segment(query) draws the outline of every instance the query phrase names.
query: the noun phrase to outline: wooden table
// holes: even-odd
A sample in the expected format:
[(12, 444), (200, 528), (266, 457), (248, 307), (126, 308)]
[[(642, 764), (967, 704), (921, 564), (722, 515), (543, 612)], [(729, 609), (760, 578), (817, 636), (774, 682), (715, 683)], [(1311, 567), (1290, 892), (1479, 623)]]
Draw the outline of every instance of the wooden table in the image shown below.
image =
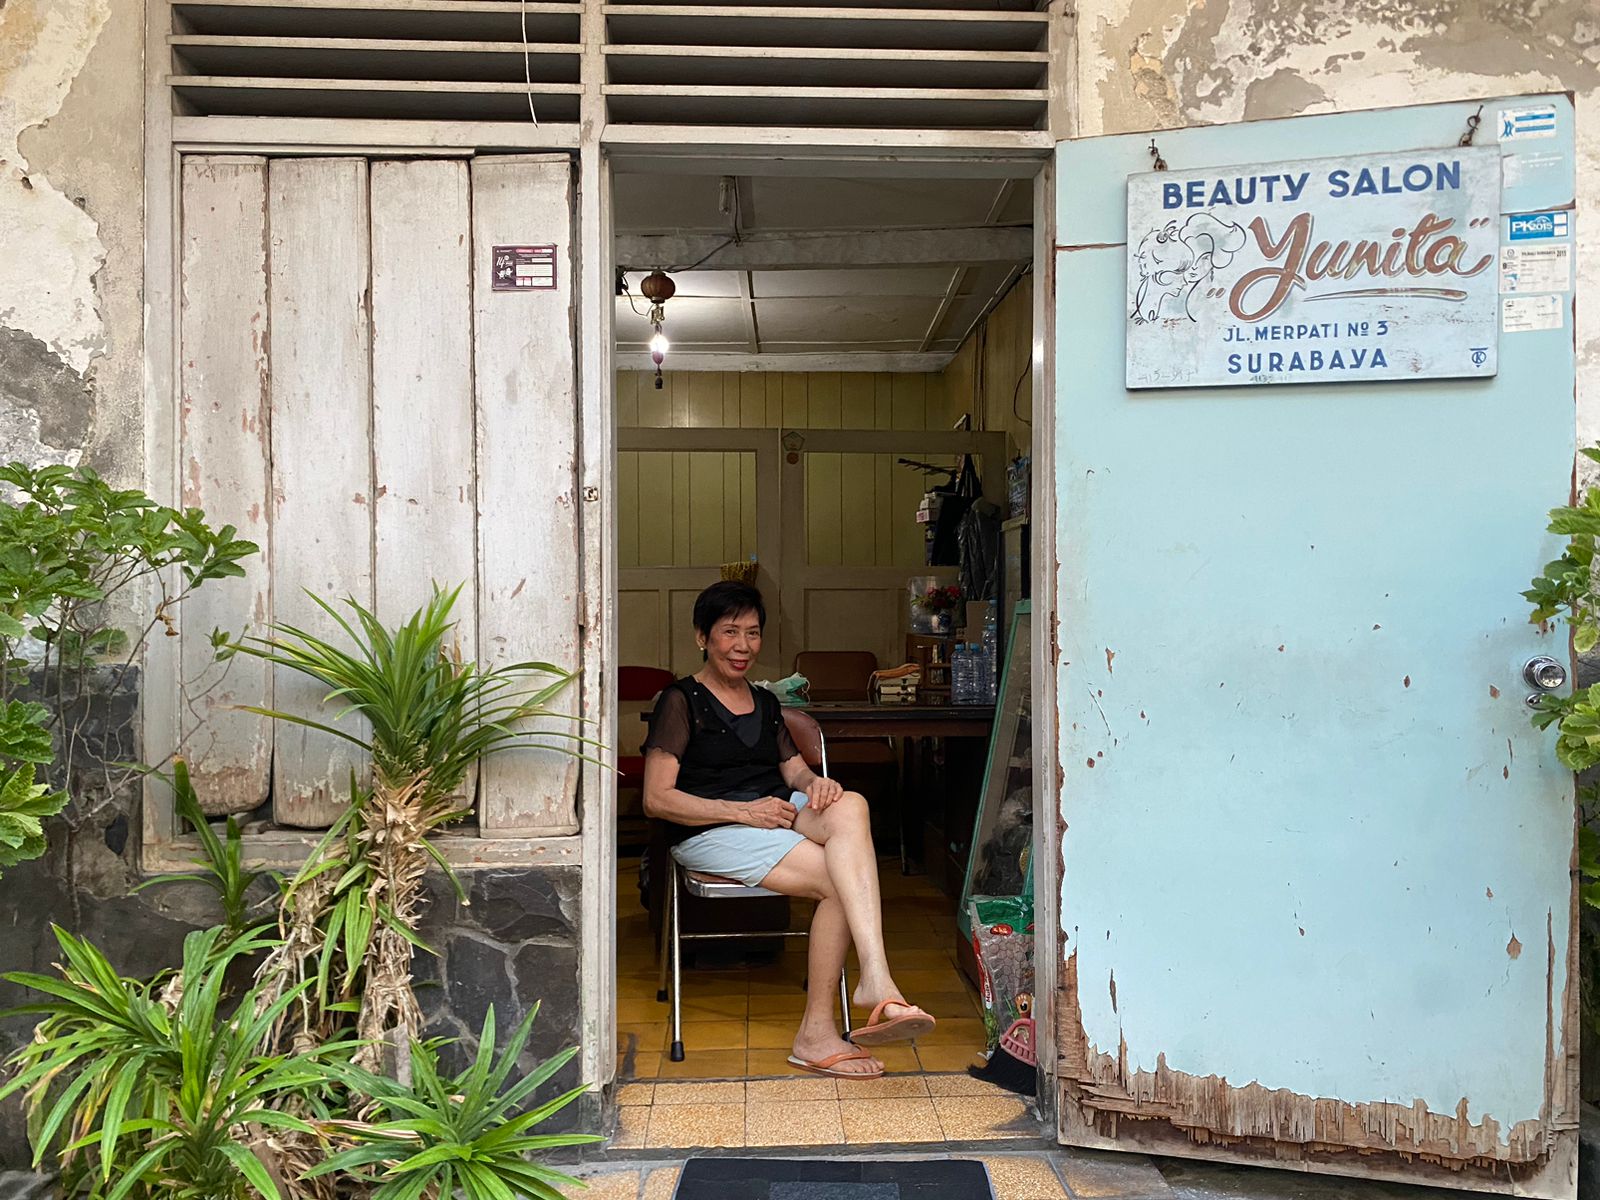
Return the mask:
[(860, 701), (822, 702), (796, 706), (817, 720), (825, 738), (838, 741), (895, 738), (904, 742), (898, 773), (900, 855), (903, 874), (912, 874), (911, 846), (917, 839), (920, 822), (912, 819), (923, 812), (908, 793), (919, 780), (913, 753), (916, 745), (932, 738), (971, 738), (987, 740), (991, 735), (995, 710), (993, 705), (883, 705)]

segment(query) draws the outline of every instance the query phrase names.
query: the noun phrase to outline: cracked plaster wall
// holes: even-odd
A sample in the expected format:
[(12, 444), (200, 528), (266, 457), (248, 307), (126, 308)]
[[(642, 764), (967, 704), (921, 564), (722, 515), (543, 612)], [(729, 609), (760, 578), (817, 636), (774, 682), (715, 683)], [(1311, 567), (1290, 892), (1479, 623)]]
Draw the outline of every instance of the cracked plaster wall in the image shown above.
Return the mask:
[(0, 461), (89, 462), (117, 483), (142, 483), (143, 5), (136, 0), (0, 0)]
[[(1076, 110), (1072, 134), (1086, 136), (1546, 91), (1572, 91), (1577, 108), (1579, 230), (1592, 229), (1600, 202), (1600, 7), (1592, 0), (1083, 0), (1077, 5)], [(1589, 300), (1600, 295), (1600, 238), (1579, 236), (1578, 255), (1578, 434), (1581, 445), (1600, 441), (1600, 305)]]

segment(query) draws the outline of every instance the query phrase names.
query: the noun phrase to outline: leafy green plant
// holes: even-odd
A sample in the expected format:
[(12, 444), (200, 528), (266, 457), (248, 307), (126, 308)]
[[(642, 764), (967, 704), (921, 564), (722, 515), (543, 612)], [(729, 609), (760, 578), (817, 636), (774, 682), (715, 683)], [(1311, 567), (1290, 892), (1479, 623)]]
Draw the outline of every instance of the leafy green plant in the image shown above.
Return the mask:
[(556, 1055), (513, 1083), (510, 1077), (529, 1038), (538, 1006), (523, 1019), (506, 1048), (495, 1057), (495, 1011), (487, 1013), (475, 1061), (457, 1077), (442, 1076), (435, 1047), (418, 1042), (412, 1048), (413, 1081), (409, 1087), (350, 1065), (329, 1063), (327, 1070), (344, 1081), (351, 1092), (370, 1097), (370, 1113), (365, 1120), (327, 1122), (324, 1128), (330, 1138), (352, 1144), (306, 1174), (308, 1179), (340, 1172), (372, 1187), (371, 1200), (411, 1200), (452, 1197), (458, 1190), (470, 1200), (505, 1200), (518, 1195), (545, 1200), (564, 1200), (560, 1187), (579, 1181), (528, 1160), (530, 1155), (557, 1147), (599, 1142), (600, 1138), (584, 1134), (541, 1135), (529, 1132), (577, 1098), (585, 1089), (576, 1087), (529, 1111), (518, 1111), (576, 1052), (573, 1048)]
[[(452, 647), (452, 612), (460, 587), (447, 592), (436, 589), (431, 600), (392, 631), (353, 598), (345, 601), (354, 621), (319, 597), (311, 597), (346, 637), (338, 644), (299, 627), (278, 625), (270, 638), (251, 637), (230, 645), (226, 652), (249, 654), (308, 676), (329, 688), (326, 700), (343, 706), (330, 722), (262, 707), (251, 710), (348, 740), (370, 754), (374, 773), (370, 791), (352, 785), (353, 808), (329, 832), (289, 891), (294, 923), (271, 967), (288, 979), (307, 978), (310, 958), (318, 958), (319, 994), (324, 991), (330, 971), (330, 944), (345, 958), (346, 994), (360, 994), (356, 1033), (363, 1046), (357, 1061), (371, 1071), (389, 1054), (397, 1077), (406, 1080), (408, 1051), (422, 1024), (410, 979), (423, 897), (423, 878), (430, 863), (446, 867), (428, 836), (465, 813), (459, 794), (466, 772), (483, 757), (511, 747), (540, 747), (581, 756), (590, 739), (547, 723), (572, 721), (549, 705), (574, 680), (572, 673), (545, 662), (520, 662), (490, 669), (462, 660)], [(371, 731), (364, 737), (336, 723), (349, 713), (361, 713)], [(304, 1009), (305, 1030), (327, 1025), (323, 1016)]]
[(218, 929), (193, 932), (185, 939), (182, 972), (147, 982), (121, 977), (95, 946), (58, 928), (55, 933), (66, 960), (59, 978), (22, 972), (4, 978), (46, 996), (13, 1011), (43, 1016), (33, 1039), (10, 1060), (17, 1075), (0, 1092), (0, 1100), (21, 1090), (27, 1094), (35, 1167), (53, 1152), (61, 1163), (66, 1194), (97, 1200), (243, 1200), (251, 1196), (275, 1198), (281, 1194), (252, 1145), (278, 1130), (311, 1133), (312, 1125), (273, 1106), (284, 1094), (311, 1096), (328, 1084), (330, 1064), (321, 1060), (346, 1050), (335, 1045), (292, 1056), (260, 1053), (268, 1028), (299, 995), (292, 988), (271, 999), (254, 987), (226, 1012), (224, 975), (231, 959), (261, 949), (258, 941), (247, 937), (225, 945)]
[[(199, 883), (209, 888), (216, 894), (224, 915), (223, 935), (230, 942), (249, 932), (252, 926), (251, 915), (256, 906), (249, 897), (250, 890), (265, 873), (247, 870), (244, 866), (242, 833), (236, 820), (230, 815), (225, 823), (225, 837), (219, 839), (207, 820), (191, 782), (186, 761), (181, 756), (173, 759), (173, 774), (168, 780), (174, 792), (175, 809), (182, 820), (197, 831), (203, 856), (190, 860), (201, 869), (197, 872), (164, 874), (152, 877), (133, 889), (135, 893), (154, 886), (183, 882)], [(277, 878), (269, 872), (266, 877)]]
[[(174, 636), (173, 610), (195, 589), (213, 580), (244, 573), (239, 561), (258, 551), (254, 544), (236, 537), (234, 526), (210, 527), (199, 509), (180, 511), (159, 505), (141, 492), (114, 488), (89, 468), (33, 467), (15, 461), (0, 468), (0, 769), (12, 775), (23, 764), (50, 765), (50, 789), (27, 799), (23, 825), (58, 814), (86, 790), (77, 775), (87, 757), (85, 733), (92, 725), (105, 726), (110, 697), (119, 692), (143, 645), (158, 625)], [(153, 585), (158, 600), (135, 637), (113, 624), (129, 598), (141, 598)], [(103, 798), (113, 799), (134, 770), (104, 763)], [(43, 852), (44, 841), (30, 834), (26, 844), (26, 858)], [(103, 666), (110, 676), (91, 687), (90, 673)], [(99, 735), (113, 742), (121, 727)], [(80, 814), (68, 822), (74, 829), (88, 814)], [(16, 752), (19, 737), (30, 753)]]

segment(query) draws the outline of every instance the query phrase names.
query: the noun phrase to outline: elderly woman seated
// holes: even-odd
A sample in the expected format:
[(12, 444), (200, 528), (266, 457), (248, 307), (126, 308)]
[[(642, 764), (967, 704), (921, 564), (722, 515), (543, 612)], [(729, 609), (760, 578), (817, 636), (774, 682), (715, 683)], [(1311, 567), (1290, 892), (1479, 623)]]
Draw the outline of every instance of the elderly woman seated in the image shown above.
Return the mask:
[(854, 1003), (871, 1009), (870, 1020), (845, 1042), (836, 1026), (831, 987), (811, 986), (789, 1062), (799, 1069), (839, 1077), (871, 1077), (883, 1074), (883, 1064), (863, 1048), (914, 1038), (933, 1030), (935, 1019), (907, 1001), (892, 978), (885, 950), (876, 859), (865, 799), (807, 768), (787, 731), (776, 696), (747, 682), (746, 675), (759, 654), (766, 615), (760, 591), (746, 584), (725, 581), (708, 587), (695, 601), (693, 622), (706, 665), (698, 672), (667, 687), (657, 703), (645, 745), (645, 812), (667, 823), (673, 856), (686, 867), (817, 902), (809, 938), (808, 976), (811, 981), (838, 979), (853, 939), (861, 967)]

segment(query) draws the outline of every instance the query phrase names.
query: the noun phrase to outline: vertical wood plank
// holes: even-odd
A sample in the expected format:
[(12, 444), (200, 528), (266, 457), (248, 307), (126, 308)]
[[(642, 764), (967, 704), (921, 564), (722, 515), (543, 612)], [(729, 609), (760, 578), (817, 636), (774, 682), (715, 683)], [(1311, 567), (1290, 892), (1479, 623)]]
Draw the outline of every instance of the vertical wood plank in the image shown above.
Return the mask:
[(870, 430), (875, 427), (875, 397), (873, 377), (870, 373), (851, 372), (841, 375), (841, 428)]
[(737, 452), (724, 452), (722, 456), (722, 550), (721, 562), (742, 561), (748, 553), (741, 544), (742, 523), (741, 518), (742, 489), (741, 484), (740, 461), (744, 456)]
[[(269, 175), (271, 350), (271, 434), (274, 508), (272, 520), (273, 569), (271, 606), (274, 620), (332, 637), (343, 636), (305, 594), (306, 590), (336, 605), (348, 596), (372, 605), (372, 560), (369, 334), (368, 317), (369, 243), (367, 163), (358, 159), (283, 159), (272, 162)], [(274, 815), (283, 824), (316, 828), (331, 823), (346, 806), (350, 768), (366, 771), (365, 757), (340, 740), (318, 731), (281, 723), (274, 736)], [(337, 710), (323, 704), (324, 688), (287, 669), (275, 668), (273, 691), (276, 708), (328, 721)], [(342, 722), (360, 737), (364, 724), (352, 714)]]
[(721, 563), (724, 559), (723, 529), (724, 455), (718, 451), (697, 451), (686, 454), (689, 461), (688, 533), (689, 537), (689, 559), (686, 565), (701, 566)]
[(788, 428), (806, 428), (809, 422), (807, 386), (808, 378), (804, 373), (791, 373), (780, 374), (782, 393), (782, 424)]
[(874, 377), (874, 406), (875, 416), (873, 428), (885, 430), (893, 428), (893, 375), (889, 373), (876, 373)]
[(807, 564), (813, 566), (840, 564), (841, 528), (840, 454), (836, 453), (809, 453), (805, 455), (806, 477), (806, 501), (804, 515), (808, 553)]
[(661, 451), (637, 451), (638, 491), (641, 501), (638, 511), (639, 534), (638, 566), (671, 566), (674, 561), (673, 454)]
[(891, 428), (904, 430), (924, 428), (926, 419), (925, 396), (926, 391), (925, 376), (917, 373), (898, 372), (892, 376), (892, 395)]
[[(546, 661), (571, 669), (579, 666), (579, 543), (577, 519), (576, 405), (571, 168), (565, 156), (477, 157), (471, 167), (474, 270), (474, 341), (477, 412), (480, 660), (492, 664), (529, 660)], [(578, 761), (551, 750), (530, 748), (503, 752), (484, 762), (480, 784), (479, 825), (485, 837), (576, 833)], [(555, 244), (558, 287), (541, 291), (493, 292), (486, 262), (494, 244)], [(574, 687), (558, 705), (574, 712), (580, 699)]]
[(670, 425), (674, 428), (682, 428), (691, 427), (694, 423), (691, 402), (691, 377), (688, 373), (678, 372), (665, 377), (666, 387), (670, 394)]
[(719, 423), (726, 428), (736, 428), (740, 426), (742, 417), (740, 377), (739, 372), (720, 372), (722, 391), (722, 419)]
[(689, 452), (675, 451), (671, 453), (672, 472), (671, 503), (673, 538), (673, 552), (671, 563), (676, 566), (693, 565), (691, 542), (690, 516), (691, 466)]
[(616, 412), (615, 422), (618, 427), (635, 427), (640, 424), (639, 401), (641, 372), (619, 370), (614, 372), (615, 382)]
[(761, 428), (767, 424), (766, 398), (767, 382), (765, 375), (751, 372), (739, 374), (740, 404), (740, 416), (739, 425), (744, 428)]
[[(434, 587), (460, 591), (452, 611), (454, 651), (466, 662), (477, 655), (476, 515), (471, 313), (471, 242), (468, 168), (463, 160), (390, 160), (370, 165), (372, 248), (372, 427), (374, 470), (374, 590), (378, 615), (393, 626), (430, 601)], [(463, 809), (475, 800), (477, 770), (465, 773), (459, 794)]]
[(765, 424), (769, 427), (778, 428), (785, 424), (783, 412), (783, 375), (776, 373), (767, 373), (762, 376), (766, 391), (766, 413)]
[(636, 372), (637, 426), (651, 428), (671, 428), (671, 393), (664, 387), (658, 390), (654, 385), (654, 376)]
[(617, 525), (617, 553), (618, 567), (624, 569), (640, 566), (640, 536), (639, 451), (619, 451), (616, 456)]
[(180, 614), (180, 743), (202, 804), (210, 813), (250, 812), (267, 798), (274, 729), (271, 720), (236, 707), (245, 704), (274, 707), (270, 664), (240, 655), (224, 667), (216, 663), (208, 634), (213, 628), (262, 635), (271, 621), (268, 439), (269, 435), (266, 159), (189, 157), (183, 162), (180, 339), (182, 505), (204, 509), (212, 524), (234, 524), (241, 536), (262, 546), (262, 553), (242, 561), (244, 577), (216, 580), (186, 599)]
[(446, 590), (465, 584), (454, 611), (462, 652), (469, 658), (476, 653), (475, 513), (471, 313), (470, 212), (467, 167), (463, 161), (381, 161), (371, 165), (374, 510), (376, 603), (384, 622), (397, 623), (428, 602), (435, 583)]
[(688, 380), (688, 424), (692, 427), (719, 427), (723, 420), (721, 375), (714, 372), (688, 372), (679, 377)]
[(904, 470), (895, 466), (893, 455), (879, 454), (873, 456), (875, 490), (874, 527), (874, 566), (895, 566), (894, 532), (894, 475), (897, 470)]
[(808, 375), (808, 427), (820, 429), (836, 429), (841, 427), (841, 393), (840, 372), (818, 372)]
[(756, 479), (758, 456), (751, 453), (743, 453), (739, 455), (740, 480), (741, 556), (747, 558), (753, 554), (759, 555), (757, 514), (758, 508)]
[(874, 463), (875, 455), (860, 453), (841, 454), (841, 564), (847, 566), (866, 567), (874, 565), (876, 557), (875, 528), (877, 501)]

